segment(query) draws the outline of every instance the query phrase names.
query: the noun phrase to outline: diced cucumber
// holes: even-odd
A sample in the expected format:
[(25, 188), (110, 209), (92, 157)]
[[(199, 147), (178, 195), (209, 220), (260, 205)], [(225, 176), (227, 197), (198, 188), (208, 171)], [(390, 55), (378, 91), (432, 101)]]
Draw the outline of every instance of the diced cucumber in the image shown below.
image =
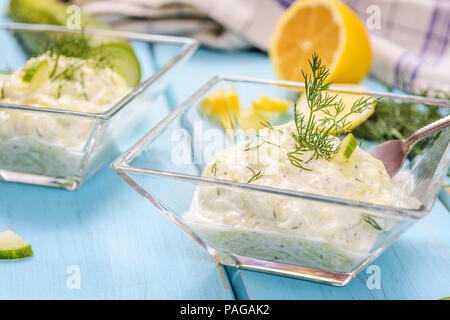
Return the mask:
[(350, 132), (344, 139), (341, 144), (338, 152), (337, 152), (333, 158), (333, 160), (339, 163), (345, 163), (350, 157), (356, 148), (358, 144), (357, 140), (354, 137)]
[(29, 257), (33, 255), (32, 247), (19, 236), (15, 232), (8, 230), (0, 233), (0, 259), (5, 260), (15, 259), (19, 259)]
[(39, 86), (41, 84), (47, 80), (48, 80), (50, 72), (48, 60), (40, 60), (42, 61), (38, 61), (33, 65), (25, 70), (22, 79), (25, 83), (26, 82), (35, 87)]
[[(47, 24), (65, 26), (71, 14), (67, 11), (68, 5), (58, 1), (52, 0), (10, 0), (9, 7), (9, 14), (14, 21), (28, 23)], [(131, 87), (137, 86), (140, 82), (141, 75), (140, 64), (131, 46), (127, 41), (116, 38), (107, 38), (93, 37), (89, 39), (94, 50), (104, 50), (108, 56), (112, 55), (111, 61), (111, 67), (123, 77)], [(54, 43), (56, 38), (54, 33), (47, 32), (43, 33), (32, 33), (24, 32), (20, 34), (24, 44), (29, 51), (33, 54), (40, 54), (47, 49), (48, 44)], [(92, 29), (110, 29), (110, 27), (91, 16), (81, 13), (81, 27)], [(76, 48), (72, 48), (71, 52), (77, 52)], [(57, 34), (60, 37), (64, 34)], [(71, 35), (67, 34), (68, 38)]]

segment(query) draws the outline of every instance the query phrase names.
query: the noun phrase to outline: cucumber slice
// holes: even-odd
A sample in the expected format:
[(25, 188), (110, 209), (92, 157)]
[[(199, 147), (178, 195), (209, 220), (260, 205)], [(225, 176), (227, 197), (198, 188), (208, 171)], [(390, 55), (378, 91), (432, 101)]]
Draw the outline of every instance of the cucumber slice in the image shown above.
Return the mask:
[(337, 152), (333, 158), (333, 160), (339, 163), (345, 163), (350, 157), (356, 148), (358, 144), (357, 140), (354, 137), (350, 132), (344, 139), (341, 144), (339, 151)]
[(100, 45), (93, 48), (94, 52), (98, 51), (103, 55), (108, 55), (108, 62), (113, 70), (119, 74), (125, 79), (129, 86), (133, 87), (137, 86), (140, 82), (141, 76), (141, 71), (140, 64), (133, 50), (129, 44), (125, 42), (112, 42)]
[(22, 79), (25, 83), (26, 82), (35, 87), (39, 86), (41, 84), (47, 80), (48, 80), (50, 72), (49, 64), (48, 60), (40, 60), (42, 61), (38, 61), (33, 65), (25, 70)]
[[(68, 5), (54, 0), (10, 0), (9, 7), (9, 15), (13, 20), (18, 22), (56, 25), (65, 26), (71, 14), (67, 12)], [(131, 46), (127, 41), (116, 38), (111, 38), (91, 37), (89, 41), (94, 50), (105, 50), (105, 54), (112, 55), (111, 64), (112, 69), (124, 77), (130, 87), (134, 87), (138, 85), (141, 79), (140, 64)], [(64, 40), (60, 38), (65, 35), (60, 33), (43, 32), (35, 33), (21, 32), (19, 34), (26, 48), (33, 54), (40, 54), (47, 50), (50, 44), (54, 44)], [(81, 13), (81, 27), (93, 29), (110, 29), (110, 27), (91, 16)], [(77, 53), (76, 48), (67, 48), (69, 52)], [(67, 37), (74, 36), (67, 33)], [(73, 45), (76, 46), (76, 41)]]
[(8, 230), (0, 233), (0, 259), (6, 260), (15, 259), (19, 259), (29, 257), (33, 255), (32, 247), (19, 236), (15, 232)]

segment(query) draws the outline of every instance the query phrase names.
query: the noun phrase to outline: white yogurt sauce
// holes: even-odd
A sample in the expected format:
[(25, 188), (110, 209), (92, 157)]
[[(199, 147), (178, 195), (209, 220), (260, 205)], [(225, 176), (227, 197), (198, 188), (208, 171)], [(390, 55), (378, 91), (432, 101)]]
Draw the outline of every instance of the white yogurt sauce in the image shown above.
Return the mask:
[[(119, 74), (107, 67), (101, 67), (90, 61), (77, 58), (60, 56), (57, 61), (47, 53), (27, 61), (21, 68), (10, 74), (0, 74), (0, 103), (93, 113), (100, 113), (106, 111), (115, 103), (129, 93), (131, 89)], [(87, 119), (40, 112), (32, 112), (0, 108), (0, 168), (9, 170), (54, 176), (64, 176), (73, 174), (77, 169), (84, 154), (84, 148), (94, 126), (94, 121)], [(25, 70), (43, 60), (47, 60), (53, 77), (36, 86), (22, 80)]]
[[(214, 246), (226, 252), (279, 262), (342, 272), (351, 270), (369, 255), (381, 234), (393, 228), (396, 223), (381, 217), (371, 216), (363, 210), (247, 190), (203, 185), (198, 188), (190, 209), (183, 217), (189, 225)], [(250, 143), (246, 142), (239, 143), (218, 153), (204, 170), (202, 176), (229, 180), (282, 189), (397, 207), (412, 207), (420, 205), (418, 201), (407, 196), (411, 190), (412, 184), (411, 177), (407, 174), (401, 174), (395, 179), (390, 178), (381, 162), (357, 147), (348, 161), (342, 164), (332, 160), (316, 159), (304, 165), (308, 170), (298, 168), (289, 161), (287, 153), (294, 150), (294, 141), (290, 133), (295, 131), (295, 124), (291, 122), (273, 130), (266, 128), (259, 132), (260, 137)], [(254, 181), (255, 173), (259, 172), (262, 176)], [(309, 159), (312, 154), (304, 154), (303, 159)]]

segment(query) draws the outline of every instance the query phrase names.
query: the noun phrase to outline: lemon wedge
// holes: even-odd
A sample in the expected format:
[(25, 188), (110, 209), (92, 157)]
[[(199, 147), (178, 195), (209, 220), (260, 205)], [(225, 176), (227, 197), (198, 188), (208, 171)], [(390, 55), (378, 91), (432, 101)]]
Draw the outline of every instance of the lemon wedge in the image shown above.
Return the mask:
[(330, 70), (329, 80), (339, 83), (358, 83), (368, 75), (372, 61), (372, 53), (368, 36), (363, 25), (355, 13), (347, 5), (335, 0), (304, 0), (294, 2), (279, 20), (272, 35), (269, 52), (277, 77), (284, 80), (303, 81), (301, 70), (309, 70), (308, 60), (315, 51)]
[(238, 124), (244, 131), (263, 129), (265, 123), (269, 122), (269, 117), (271, 113), (278, 114), (287, 112), (292, 103), (290, 101), (274, 99), (264, 95), (259, 96), (258, 100), (253, 100), (251, 108), (241, 108), (239, 96), (233, 88), (229, 87), (225, 89), (219, 88), (207, 96), (200, 102), (200, 106), (204, 113), (218, 121), (225, 130), (235, 130)]
[(256, 110), (266, 112), (273, 112), (282, 113), (287, 112), (291, 104), (291, 102), (289, 101), (274, 99), (261, 95), (258, 100), (253, 101), (253, 108)]
[[(350, 125), (346, 129), (348, 132), (353, 130), (366, 120), (374, 113), (376, 104), (374, 103), (361, 113), (354, 113), (348, 116), (347, 120), (349, 121)], [(359, 94), (342, 93), (338, 93), (335, 101), (339, 101), (341, 99), (345, 107), (341, 114), (345, 114), (349, 112), (353, 104), (359, 99), (366, 97)], [(304, 113), (306, 118), (309, 116), (309, 108), (307, 102), (306, 96), (302, 95), (297, 105), (297, 109), (300, 113)], [(315, 119), (316, 123), (320, 123), (321, 119), (328, 117), (326, 113), (329, 112), (333, 115), (335, 113), (332, 106), (322, 110), (315, 113)], [(345, 87), (364, 90), (368, 90), (368, 88), (364, 86), (358, 85), (338, 84), (337, 86)], [(332, 96), (337, 94), (329, 91), (328, 95)], [(333, 128), (330, 132), (330, 134), (337, 134)]]
[(200, 105), (204, 112), (208, 115), (220, 115), (229, 113), (238, 112), (240, 107), (238, 95), (234, 89), (230, 87), (225, 90), (221, 89), (222, 88), (218, 89), (207, 96), (201, 101)]
[(230, 87), (225, 90), (221, 89), (223, 88), (218, 89), (207, 96), (200, 102), (200, 106), (203, 111), (209, 116), (214, 118), (217, 117), (222, 126), (226, 130), (235, 130), (237, 122), (236, 116), (240, 113), (240, 107), (239, 96), (233, 88)]

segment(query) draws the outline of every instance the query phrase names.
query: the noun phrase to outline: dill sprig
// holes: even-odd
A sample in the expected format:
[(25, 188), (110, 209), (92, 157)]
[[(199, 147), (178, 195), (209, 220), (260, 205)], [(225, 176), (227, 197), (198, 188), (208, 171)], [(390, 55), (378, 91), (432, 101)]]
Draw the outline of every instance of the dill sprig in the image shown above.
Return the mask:
[(263, 145), (266, 143), (264, 141), (253, 146), (251, 145), (254, 144), (257, 140), (258, 142), (258, 138), (255, 139), (245, 144), (243, 151), (249, 151), (257, 149)]
[[(71, 80), (75, 79), (75, 73), (81, 68), (81, 64), (79, 60), (75, 62), (71, 63), (62, 71), (52, 77), (50, 77), (51, 81), (51, 82), (55, 81), (60, 78), (62, 78), (66, 80)], [(57, 61), (56, 59), (55, 66), (55, 71), (57, 68)], [(60, 58), (55, 58), (58, 59)]]
[(276, 131), (280, 133), (283, 133), (283, 131), (279, 129), (275, 128), (271, 125), (269, 121), (265, 121), (265, 122), (260, 121), (260, 124), (264, 127), (270, 130), (272, 130)]
[[(321, 158), (328, 160), (339, 150), (341, 144), (336, 144), (334, 137), (330, 135), (330, 131), (338, 135), (345, 133), (351, 124), (348, 118), (352, 114), (364, 112), (371, 105), (378, 100), (371, 97), (362, 97), (353, 103), (350, 109), (348, 110), (341, 99), (338, 99), (338, 94), (334, 95), (330, 95), (326, 92), (329, 88), (332, 82), (325, 82), (329, 75), (329, 69), (322, 65), (321, 60), (315, 52), (309, 62), (311, 73), (309, 74), (302, 70), (302, 75), (304, 79), (306, 100), (309, 111), (307, 115), (299, 112), (296, 104), (294, 110), (294, 120), (297, 132), (291, 134), (295, 142), (295, 150), (287, 154), (288, 158), (293, 165), (302, 169), (311, 170), (304, 166), (312, 160)], [(325, 115), (320, 120), (316, 120), (316, 113), (321, 112)], [(303, 157), (306, 152), (312, 152), (311, 156), (306, 161)]]
[(75, 34), (62, 34), (57, 36), (51, 37), (47, 45), (47, 49), (44, 51), (50, 52), (51, 57), (55, 57), (56, 65), (60, 55), (67, 57), (75, 57), (84, 60), (88, 60), (95, 64), (98, 67), (102, 68), (107, 67), (111, 67), (111, 52), (108, 52), (92, 46), (90, 37), (83, 32)]
[[(430, 105), (425, 108), (415, 102), (403, 101), (398, 101), (390, 99), (385, 99), (378, 103), (374, 113), (368, 120), (364, 122), (352, 132), (354, 135), (359, 138), (376, 142), (381, 142), (393, 139), (404, 139), (408, 137), (416, 130), (428, 124), (440, 119), (447, 111), (442, 109), (438, 106)], [(422, 154), (425, 148), (430, 145), (433, 140), (432, 135), (418, 142), (407, 156), (410, 160), (419, 154)]]
[[(247, 143), (246, 144), (244, 149), (242, 150), (244, 151), (248, 151), (257, 149), (263, 145), (266, 144), (272, 145), (276, 147), (280, 148), (281, 146), (277, 144), (270, 141), (263, 137), (258, 134), (257, 134), (255, 139)], [(259, 143), (253, 146), (251, 145), (254, 143), (258, 141)]]
[(57, 90), (56, 99), (59, 99), (61, 96), (62, 90), (62, 86), (60, 83), (59, 86), (58, 85)]
[(375, 229), (378, 231), (380, 231), (384, 229), (370, 216), (366, 214), (363, 215), (363, 220), (370, 225)]
[(217, 167), (220, 162), (218, 159), (217, 161), (215, 161), (211, 167), (211, 172), (215, 177), (217, 172)]
[(248, 166), (246, 167), (252, 172), (253, 176), (249, 179), (247, 183), (250, 183), (259, 179), (263, 176), (263, 171), (264, 173), (263, 169), (262, 169), (257, 172), (252, 168)]
[[(54, 66), (50, 74), (51, 82), (61, 78), (68, 80), (74, 80), (76, 73), (81, 67), (83, 61), (88, 61), (94, 65), (95, 67), (102, 68), (112, 67), (111, 58), (112, 60), (111, 52), (92, 47), (90, 38), (83, 32), (76, 34), (64, 34), (52, 37), (49, 40), (44, 51), (49, 53), (50, 57), (54, 60)], [(78, 59), (75, 59), (61, 71), (57, 73), (59, 60), (61, 56)]]

